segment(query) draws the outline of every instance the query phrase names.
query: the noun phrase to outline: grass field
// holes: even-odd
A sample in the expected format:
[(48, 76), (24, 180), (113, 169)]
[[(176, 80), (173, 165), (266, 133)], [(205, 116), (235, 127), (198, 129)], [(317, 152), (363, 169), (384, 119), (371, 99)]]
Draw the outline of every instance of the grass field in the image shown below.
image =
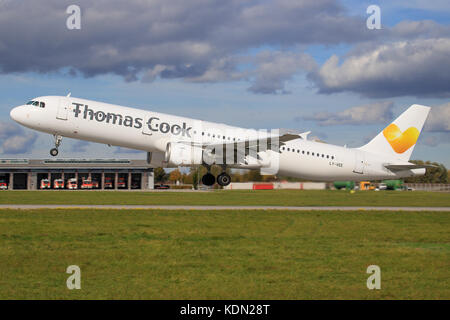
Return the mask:
[[(450, 214), (441, 212), (310, 212), (256, 211), (216, 211), (212, 212), (136, 210), (0, 210), (0, 299), (99, 299), (103, 298), (120, 299), (345, 299), (450, 299)], [(81, 290), (67, 290), (65, 269), (70, 265), (78, 265), (81, 269)], [(381, 267), (381, 290), (368, 290), (366, 268), (373, 264)], [(165, 199), (166, 194), (149, 194), (147, 198), (139, 194), (137, 199)], [(99, 193), (86, 193), (86, 197), (95, 194), (105, 196)], [(1, 193), (9, 196), (17, 193)], [(225, 193), (213, 193), (216, 197)], [(404, 193), (392, 193), (399, 196)]]
[(0, 204), (84, 204), (155, 205), (210, 205), (297, 206), (404, 206), (431, 207), (450, 207), (450, 193), (412, 191), (414, 192), (383, 191), (360, 191), (352, 194), (347, 191), (328, 190), (324, 191), (290, 190), (257, 190), (228, 191), (218, 190), (209, 192), (150, 192), (78, 191), (0, 191)]

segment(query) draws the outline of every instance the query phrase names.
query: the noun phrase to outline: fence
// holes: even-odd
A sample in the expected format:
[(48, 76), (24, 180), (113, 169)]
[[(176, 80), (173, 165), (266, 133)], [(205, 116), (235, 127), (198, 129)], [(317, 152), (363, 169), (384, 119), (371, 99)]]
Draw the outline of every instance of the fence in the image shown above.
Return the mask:
[(428, 191), (450, 191), (450, 184), (429, 183), (428, 183), (405, 183), (404, 185), (409, 188), (411, 188), (415, 190)]

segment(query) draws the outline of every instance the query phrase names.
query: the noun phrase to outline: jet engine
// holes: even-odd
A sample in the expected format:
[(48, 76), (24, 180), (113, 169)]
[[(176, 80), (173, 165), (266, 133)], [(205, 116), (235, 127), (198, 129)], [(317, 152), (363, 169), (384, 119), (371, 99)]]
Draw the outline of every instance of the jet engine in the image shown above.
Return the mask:
[(178, 143), (169, 142), (166, 147), (165, 157), (165, 161), (168, 167), (185, 166), (198, 165), (202, 164), (203, 149), (200, 147), (196, 147), (188, 144)]
[(159, 167), (165, 167), (164, 159), (165, 157), (165, 153), (163, 152), (147, 152), (147, 162), (149, 166), (154, 168)]

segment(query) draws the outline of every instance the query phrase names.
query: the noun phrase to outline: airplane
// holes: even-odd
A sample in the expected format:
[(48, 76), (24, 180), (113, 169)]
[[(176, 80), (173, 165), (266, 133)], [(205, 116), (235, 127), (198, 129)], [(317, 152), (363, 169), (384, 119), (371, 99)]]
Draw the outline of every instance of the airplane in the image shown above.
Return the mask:
[[(207, 172), (202, 178), (202, 184), (210, 186), (216, 182), (222, 186), (226, 186), (232, 181), (226, 172), (227, 168), (258, 169), (264, 174), (275, 174), (306, 179), (313, 181), (327, 181), (348, 180), (355, 181), (393, 179), (423, 175), (429, 165), (418, 165), (408, 162), (431, 107), (413, 104), (367, 144), (357, 148), (350, 148), (314, 141), (307, 139), (309, 132), (302, 133), (286, 130), (259, 131), (139, 109), (66, 96), (44, 96), (35, 98), (25, 104), (12, 109), (10, 115), (13, 120), (26, 127), (53, 135), (55, 147), (50, 150), (51, 156), (56, 156), (63, 137), (78, 139), (109, 145), (141, 150), (147, 152), (147, 161), (150, 167), (189, 167), (202, 165), (207, 168)], [(216, 177), (210, 172), (213, 164), (222, 166), (223, 172)]]

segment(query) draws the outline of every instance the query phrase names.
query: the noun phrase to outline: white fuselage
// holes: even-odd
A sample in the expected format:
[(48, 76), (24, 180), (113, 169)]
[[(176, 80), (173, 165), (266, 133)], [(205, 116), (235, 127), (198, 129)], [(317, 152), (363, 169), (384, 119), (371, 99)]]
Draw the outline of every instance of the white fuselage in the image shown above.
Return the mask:
[[(245, 139), (241, 134), (245, 129), (218, 123), (209, 122), (144, 110), (71, 97), (47, 96), (34, 99), (45, 103), (45, 107), (25, 105), (14, 108), (10, 115), (14, 120), (29, 128), (55, 135), (105, 144), (141, 150), (153, 153), (155, 167), (165, 162), (158, 163), (157, 159), (162, 160), (168, 142), (182, 140), (198, 141), (214, 143), (226, 143)], [(406, 170), (395, 173), (383, 167), (385, 163), (399, 162), (398, 160), (363, 151), (299, 138), (280, 145), (278, 174), (318, 181), (350, 180), (357, 181), (369, 179), (378, 180), (423, 174), (424, 170), (420, 169)], [(253, 168), (249, 165), (242, 164), (229, 166), (236, 168)]]

